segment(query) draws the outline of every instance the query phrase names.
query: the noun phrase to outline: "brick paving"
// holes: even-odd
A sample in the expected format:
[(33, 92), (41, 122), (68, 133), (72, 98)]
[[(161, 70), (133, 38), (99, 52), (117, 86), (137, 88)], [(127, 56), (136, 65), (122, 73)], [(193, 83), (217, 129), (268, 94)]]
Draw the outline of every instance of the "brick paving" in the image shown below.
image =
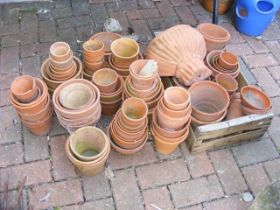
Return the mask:
[[(1, 118), (0, 127), (0, 195), (3, 199), (3, 183), (7, 173), (9, 177), (9, 203), (15, 202), (15, 190), (18, 181), (27, 175), (26, 185), (23, 192), (24, 206), (31, 205), (37, 209), (56, 208), (66, 210), (109, 209), (127, 210), (142, 209), (177, 209), (194, 210), (245, 209), (251, 204), (242, 201), (243, 192), (250, 192), (255, 196), (260, 189), (280, 177), (280, 143), (279, 138), (280, 106), (280, 14), (259, 40), (239, 34), (233, 27), (230, 14), (220, 16), (220, 24), (230, 31), (232, 38), (226, 49), (234, 51), (252, 72), (254, 76), (271, 98), (274, 108), (275, 117), (269, 131), (260, 141), (244, 143), (230, 148), (194, 154), (190, 154), (183, 143), (173, 154), (166, 156), (157, 153), (152, 142), (148, 142), (142, 151), (130, 157), (123, 156), (112, 150), (107, 164), (113, 169), (114, 178), (107, 179), (104, 172), (95, 177), (80, 177), (68, 160), (63, 148), (68, 132), (60, 126), (55, 117), (50, 133), (46, 136), (37, 137), (32, 135), (23, 127), (7, 99), (7, 91), (13, 79), (18, 75), (26, 73), (39, 76), (40, 63), (47, 57), (49, 46), (55, 41), (68, 41), (76, 55), (80, 56), (80, 42), (89, 38), (91, 34), (101, 31), (106, 17), (117, 17), (124, 29), (123, 34), (133, 31), (140, 35), (141, 48), (143, 52), (154, 31), (162, 30), (178, 23), (185, 23), (194, 26), (202, 22), (211, 22), (211, 15), (202, 8), (198, 1), (180, 0), (161, 0), (157, 2), (149, 0), (92, 0), (93, 4), (89, 4), (88, 0), (58, 0), (51, 2), (43, 2), (31, 4), (12, 4), (0, 5), (0, 114)], [(110, 118), (103, 118), (97, 125), (105, 130)], [(46, 202), (41, 199), (48, 197)]]

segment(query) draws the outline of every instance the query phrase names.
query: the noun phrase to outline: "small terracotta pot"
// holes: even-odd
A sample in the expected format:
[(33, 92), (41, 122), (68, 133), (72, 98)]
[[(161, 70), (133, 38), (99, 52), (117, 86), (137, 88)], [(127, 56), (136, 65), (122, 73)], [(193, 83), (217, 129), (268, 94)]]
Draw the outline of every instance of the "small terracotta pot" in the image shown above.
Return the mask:
[(263, 91), (258, 88), (254, 86), (244, 86), (241, 90), (240, 92), (241, 96), (241, 103), (245, 106), (252, 109), (261, 110), (270, 110), (272, 106), (271, 102), (269, 98)]
[(105, 47), (103, 42), (99, 40), (89, 40), (83, 43), (83, 51), (84, 59), (91, 62), (97, 62), (104, 59)]
[(55, 43), (51, 45), (50, 50), (50, 57), (55, 60), (58, 61), (63, 61), (69, 58), (71, 50), (71, 49), (68, 43), (64, 42), (55, 42)]
[(231, 76), (227, 74), (219, 74), (215, 76), (215, 78), (216, 82), (226, 89), (229, 94), (232, 94), (238, 90), (238, 83), (235, 78), (234, 78)]
[(93, 74), (92, 80), (96, 86), (97, 86), (101, 93), (111, 93), (115, 91), (117, 86), (118, 76), (117, 72), (115, 70), (108, 68), (104, 68), (97, 71)]
[(133, 85), (140, 89), (140, 88), (147, 89), (150, 87), (151, 87), (155, 80), (158, 76), (158, 72), (155, 73), (149, 76), (143, 76), (138, 73), (142, 70), (142, 69), (147, 63), (150, 60), (144, 60), (140, 59), (142, 60), (137, 60), (132, 63), (129, 68), (132, 81)]
[(159, 133), (163, 136), (167, 138), (170, 138), (170, 141), (174, 141), (173, 138), (177, 138), (181, 136), (185, 133), (186, 133), (188, 128), (189, 128), (191, 122), (190, 118), (188, 121), (184, 126), (182, 129), (178, 130), (165, 129), (161, 127), (160, 126), (158, 123), (157, 111), (155, 110), (154, 109), (152, 116), (152, 125), (154, 129), (157, 133)]
[(112, 58), (114, 65), (120, 68), (128, 68), (133, 61), (137, 60), (137, 59), (139, 52), (139, 47), (138, 43), (134, 40), (129, 38), (120, 38), (118, 39), (117, 39), (111, 44)]
[[(111, 140), (111, 143), (110, 141), (112, 148), (113, 146), (113, 149), (120, 153), (124, 155), (131, 155), (136, 153), (144, 148), (146, 141), (147, 143), (148, 137), (148, 132), (146, 138), (144, 141), (140, 146), (134, 149), (126, 149), (122, 148), (117, 145)], [(112, 138), (110, 133), (111, 127), (111, 123), (107, 130), (107, 134), (110, 138), (110, 139)]]
[(220, 65), (218, 59), (219, 61), (219, 56), (221, 55), (217, 55), (213, 57), (212, 60), (212, 66), (217, 70), (222, 73), (225, 73), (233, 76), (236, 72), (237, 70), (238, 72), (238, 64), (237, 64), (230, 69), (227, 69), (223, 67)]
[[(220, 15), (225, 13), (229, 10), (233, 3), (233, 0), (222, 0), (224, 1), (219, 1), (218, 10), (218, 12)], [(203, 5), (206, 10), (212, 13), (213, 13), (213, 4), (214, 6), (213, 1), (215, 0), (203, 0)]]
[(218, 61), (221, 67), (222, 67), (226, 69), (231, 69), (235, 67), (237, 65), (238, 61), (237, 56), (234, 54), (230, 52), (222, 52), (219, 57)]
[(163, 141), (160, 136), (157, 135), (153, 129), (151, 129), (152, 134), (154, 138), (155, 146), (157, 151), (162, 154), (170, 154), (175, 151), (179, 144), (183, 142), (187, 138), (189, 131), (189, 130), (181, 137), (179, 141), (170, 142), (166, 141)]
[(141, 99), (133, 97), (132, 97), (125, 100), (122, 105), (121, 110), (124, 122), (128, 125), (131, 126), (137, 126), (144, 122), (147, 116), (148, 112), (148, 108), (146, 103)]
[(70, 149), (71, 151), (79, 160), (84, 161), (90, 161), (95, 160), (103, 156), (109, 146), (109, 141), (107, 137), (104, 132), (100, 129), (95, 127), (89, 126), (85, 126), (87, 127), (80, 128), (71, 134), (69, 138), (70, 140)]
[(239, 99), (233, 99), (231, 102), (229, 107), (228, 110), (226, 117), (226, 120), (229, 120), (241, 117), (243, 116), (243, 112), (241, 106), (241, 100)]
[(190, 102), (190, 95), (187, 90), (181, 87), (170, 87), (165, 90), (163, 98), (163, 102), (166, 106), (168, 108), (177, 111), (179, 111), (187, 108)]
[(49, 64), (51, 68), (56, 70), (59, 71), (64, 71), (72, 67), (74, 61), (73, 60), (73, 54), (71, 51), (69, 58), (65, 59), (67, 60), (57, 61), (55, 60), (51, 57), (49, 57), (50, 63), (51, 64)]
[(35, 80), (32, 76), (27, 75), (23, 75), (18, 77), (12, 82), (10, 89), (13, 95), (20, 101), (24, 103), (32, 101), (37, 95), (36, 81)]
[(69, 85), (63, 88), (59, 94), (59, 101), (63, 107), (65, 107), (67, 109), (71, 109), (75, 110), (79, 109), (83, 109), (83, 108), (88, 106), (92, 101), (96, 99), (96, 95), (94, 91), (91, 91), (90, 87), (87, 86), (87, 85), (79, 83), (72, 83), (74, 84), (69, 84)]
[(170, 116), (177, 118), (183, 117), (187, 115), (190, 115), (192, 110), (190, 103), (189, 103), (188, 107), (182, 110), (177, 111), (169, 108), (163, 103), (163, 98), (161, 98), (158, 103), (159, 108), (167, 115)]
[(68, 158), (73, 164), (81, 173), (82, 175), (87, 176), (94, 176), (101, 172), (104, 169), (106, 161), (108, 158), (110, 151), (110, 146), (105, 148), (107, 149), (106, 150), (101, 157), (92, 161), (88, 161), (88, 162), (78, 160), (72, 153), (70, 150), (70, 138), (68, 138), (65, 145), (65, 150)]
[(101, 93), (101, 99), (99, 99), (103, 102), (114, 102), (119, 100), (120, 99), (121, 99), (122, 94), (124, 86), (124, 82), (122, 78), (123, 77), (118, 76), (118, 78), (116, 86), (116, 90), (114, 92), (110, 93)]
[(121, 38), (121, 35), (115, 33), (109, 32), (100, 32), (95, 34), (89, 39), (95, 40), (99, 40), (103, 42), (105, 47), (105, 55), (107, 55), (111, 54), (111, 43), (115, 40)]
[(198, 120), (205, 122), (208, 122), (215, 121), (221, 117), (225, 112), (227, 109), (229, 105), (230, 99), (228, 94), (226, 90), (220, 85), (214, 82), (210, 81), (201, 81), (194, 84), (189, 88), (189, 92), (191, 97), (192, 111), (192, 116)]

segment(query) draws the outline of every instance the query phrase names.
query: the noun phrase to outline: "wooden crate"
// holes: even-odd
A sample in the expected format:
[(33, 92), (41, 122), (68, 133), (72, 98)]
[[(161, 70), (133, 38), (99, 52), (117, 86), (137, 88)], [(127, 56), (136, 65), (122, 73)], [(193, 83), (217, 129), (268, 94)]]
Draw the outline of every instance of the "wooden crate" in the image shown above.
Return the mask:
[[(268, 113), (263, 115), (250, 115), (230, 120), (212, 124), (201, 126), (190, 126), (190, 133), (186, 141), (187, 146), (191, 152), (197, 152), (217, 148), (239, 143), (246, 141), (259, 139), (260, 137), (264, 135), (271, 123), (273, 116), (273, 112)], [(249, 84), (257, 84), (256, 81), (250, 72), (246, 67), (242, 61), (240, 61), (240, 66), (241, 72), (237, 78), (239, 84), (239, 88)], [(171, 85), (171, 81), (166, 78), (162, 80), (166, 88)]]

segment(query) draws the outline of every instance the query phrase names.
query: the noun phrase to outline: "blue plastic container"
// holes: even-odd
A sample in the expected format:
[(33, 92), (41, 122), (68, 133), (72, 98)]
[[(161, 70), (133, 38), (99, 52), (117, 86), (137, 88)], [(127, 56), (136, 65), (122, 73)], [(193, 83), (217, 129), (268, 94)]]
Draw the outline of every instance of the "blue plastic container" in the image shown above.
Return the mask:
[(280, 4), (280, 0), (236, 0), (235, 8), (236, 18), (235, 23), (237, 30), (249, 36), (258, 36), (262, 34), (270, 24), (273, 20), (277, 11), (278, 11)]

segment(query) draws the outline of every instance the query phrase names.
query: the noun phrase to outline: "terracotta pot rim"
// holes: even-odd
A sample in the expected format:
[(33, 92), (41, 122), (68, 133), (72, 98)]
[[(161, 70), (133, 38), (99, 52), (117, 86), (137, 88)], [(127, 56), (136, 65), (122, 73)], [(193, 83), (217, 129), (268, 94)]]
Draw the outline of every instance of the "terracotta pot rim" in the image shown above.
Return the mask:
[(221, 117), (216, 120), (212, 121), (208, 121), (207, 123), (207, 121), (203, 121), (199, 120), (192, 116), (191, 117), (191, 123), (195, 122), (193, 123), (201, 125), (206, 125), (219, 122), (223, 120), (226, 116), (227, 112), (227, 109), (222, 115)]
[(191, 91), (197, 86), (203, 84), (203, 85), (207, 85), (209, 89), (209, 85), (214, 86), (216, 86), (222, 92), (225, 97), (226, 104), (224, 108), (219, 111), (218, 111), (214, 113), (209, 113), (201, 111), (198, 109), (196, 109), (192, 104), (192, 109), (196, 111), (195, 112), (201, 115), (207, 116), (208, 117), (212, 117), (210, 116), (221, 114), (225, 112), (225, 109), (226, 111), (228, 107), (230, 102), (230, 98), (228, 93), (220, 84), (210, 81), (200, 81), (198, 82), (193, 84), (189, 89), (189, 92), (191, 96)]
[[(220, 58), (222, 62), (228, 65), (233, 66), (237, 65), (238, 61), (238, 60), (237, 56), (233, 53), (228, 51), (224, 51), (226, 52), (222, 52), (220, 55)], [(233, 64), (231, 61), (229, 63), (224, 57), (225, 54), (229, 54), (232, 58), (233, 56), (235, 60)]]
[[(138, 55), (140, 50), (139, 48), (139, 44), (133, 39), (124, 37), (122, 37), (119, 39), (114, 40), (111, 44), (111, 51), (113, 55), (119, 58), (124, 59), (131, 59)], [(116, 44), (117, 43), (121, 41), (125, 41), (124, 40), (131, 42), (137, 47), (137, 50), (133, 55), (129, 56), (122, 56), (117, 53), (114, 49), (114, 48)]]
[[(50, 47), (50, 57), (52, 56), (56, 57), (60, 59), (65, 57), (66, 56), (70, 54), (71, 50), (70, 46), (69, 44), (65, 42), (60, 41), (58, 42), (53, 43)], [(59, 44), (61, 44), (66, 46), (67, 50), (65, 54), (63, 55), (56, 55), (53, 53), (52, 52), (54, 47), (57, 47), (55, 46)]]
[[(100, 69), (95, 72), (94, 73), (92, 77), (92, 81), (98, 86), (106, 87), (110, 87), (113, 84), (117, 83), (119, 77), (116, 71), (110, 68), (102, 68)], [(96, 77), (98, 76), (96, 75), (104, 72), (104, 71), (111, 72), (115, 77), (115, 79), (109, 84), (103, 84), (98, 81)], [(117, 90), (113, 91), (116, 92), (116, 91)]]
[[(85, 51), (87, 53), (89, 53), (89, 55), (97, 54), (102, 53), (100, 54), (104, 53), (102, 51), (106, 52), (105, 51), (105, 46), (103, 41), (97, 39), (93, 40), (94, 39), (90, 39), (86, 41), (85, 41), (82, 46), (84, 52)], [(86, 45), (90, 43), (88, 42), (96, 42), (102, 46), (96, 50), (91, 50), (87, 49)]]
[[(11, 85), (10, 89), (12, 93), (15, 97), (19, 96), (20, 97), (24, 97), (24, 98), (29, 95), (33, 93), (31, 92), (34, 92), (34, 88), (36, 88), (36, 82), (35, 78), (29, 75), (21, 75), (17, 77), (16, 77), (13, 81)], [(20, 82), (17, 80), (24, 79), (22, 78), (27, 78), (32, 80), (32, 89), (30, 89), (23, 93), (15, 93), (15, 91), (13, 91), (15, 83)]]
[[(209, 23), (202, 23), (198, 25), (197, 28), (202, 34), (204, 37), (210, 40), (215, 41), (228, 41), (230, 38), (230, 33), (223, 27), (215, 24)], [(215, 28), (217, 30), (221, 31), (226, 35), (222, 37), (220, 37), (212, 36), (207, 33), (205, 33), (206, 31), (205, 32), (205, 27), (206, 27), (210, 28), (208, 27)], [(209, 30), (208, 28), (207, 30)]]
[[(190, 102), (189, 105), (183, 110), (173, 110), (167, 107), (163, 102), (163, 98), (161, 98), (158, 102), (158, 106), (160, 107), (164, 107), (165, 110), (164, 110), (161, 108), (162, 111), (167, 114), (167, 112), (170, 113), (173, 113), (174, 115), (178, 115), (182, 116), (182, 118), (186, 115), (190, 113), (191, 113), (192, 110)], [(183, 112), (187, 112), (186, 113), (184, 116)], [(165, 112), (166, 110), (168, 111), (166, 112)]]
[[(245, 86), (241, 88), (240, 92), (241, 98), (241, 102), (244, 101), (250, 106), (254, 109), (261, 110), (267, 110), (271, 109), (272, 105), (271, 101), (267, 94), (265, 92), (254, 86), (250, 85), (251, 86)], [(246, 89), (252, 90), (257, 92), (260, 95), (268, 102), (268, 106), (261, 108), (253, 104), (244, 97), (244, 91), (246, 91)]]
[(180, 121), (190, 117), (191, 113), (192, 112), (188, 112), (185, 116), (179, 117), (172, 117), (167, 114), (158, 106), (157, 105), (157, 109), (161, 114), (162, 115), (170, 121), (175, 120), (176, 120)]
[[(153, 60), (151, 59), (139, 59), (137, 60), (132, 62), (132, 63), (129, 67), (130, 75), (136, 79), (144, 80), (145, 81), (150, 80), (157, 77), (158, 76), (158, 72), (154, 73), (156, 74), (145, 76), (138, 74), (139, 72), (144, 66), (148, 61)], [(145, 62), (140, 70), (136, 73), (135, 70), (135, 65), (139, 64), (137, 63), (142, 63)]]
[[(144, 120), (147, 116), (148, 112), (148, 108), (146, 102), (142, 99), (134, 97), (131, 97), (129, 98), (124, 101), (123, 102), (121, 109), (122, 114), (126, 120), (134, 122), (140, 122)], [(124, 106), (128, 103), (129, 103), (130, 100), (135, 100), (139, 102), (137, 103), (142, 103), (144, 105), (145, 109), (145, 111), (142, 117), (137, 119), (129, 118), (126, 114), (124, 108)]]
[(223, 79), (220, 77), (225, 77), (229, 80), (231, 80), (230, 83), (231, 81), (231, 85), (235, 86), (234, 87), (230, 89), (228, 89), (224, 87), (228, 92), (234, 92), (238, 90), (238, 83), (235, 79), (235, 78), (230, 75), (223, 73), (219, 73), (221, 74), (217, 74), (215, 77), (216, 82), (222, 86), (224, 85), (220, 84), (219, 79)]
[[(190, 103), (190, 95), (188, 91), (184, 88), (183, 87), (173, 86), (174, 87), (169, 87), (164, 91), (163, 100), (171, 106), (176, 107), (176, 110), (174, 109), (175, 112), (177, 109), (177, 108), (182, 107), (188, 107), (188, 106)], [(169, 94), (173, 95), (172, 94), (172, 92), (174, 91), (179, 90), (179, 91), (184, 93), (185, 94), (187, 98), (185, 102), (181, 103), (178, 104), (170, 101), (169, 98)], [(167, 104), (166, 106), (168, 107)]]

